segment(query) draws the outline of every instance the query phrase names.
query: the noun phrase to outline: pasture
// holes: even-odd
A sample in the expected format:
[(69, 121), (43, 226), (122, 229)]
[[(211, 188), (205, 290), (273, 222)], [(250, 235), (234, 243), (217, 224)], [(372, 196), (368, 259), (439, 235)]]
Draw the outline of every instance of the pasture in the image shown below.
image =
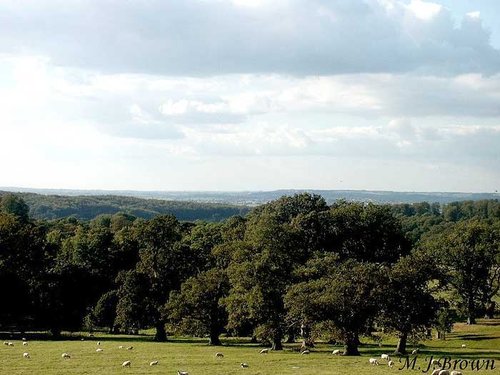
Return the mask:
[[(317, 345), (309, 355), (302, 355), (296, 350), (300, 344), (287, 344), (284, 351), (259, 354), (261, 346), (242, 340), (226, 339), (223, 347), (210, 347), (202, 339), (173, 338), (167, 343), (155, 343), (149, 335), (131, 336), (122, 336), (98, 334), (90, 338), (87, 334), (77, 335), (67, 335), (64, 340), (55, 341), (28, 339), (28, 345), (24, 347), (19, 337), (10, 338), (6, 334), (2, 339), (12, 342), (14, 346), (1, 345), (0, 350), (0, 373), (12, 375), (17, 374), (177, 374), (177, 370), (188, 371), (190, 375), (225, 375), (236, 374), (257, 375), (274, 374), (285, 375), (294, 374), (309, 375), (332, 374), (360, 374), (421, 373), (427, 366), (425, 359), (431, 355), (435, 357), (449, 356), (453, 359), (494, 359), (496, 369), (473, 371), (468, 368), (462, 373), (500, 374), (500, 319), (488, 321), (480, 321), (478, 325), (472, 326), (456, 324), (454, 332), (448, 335), (447, 340), (430, 340), (420, 343), (417, 364), (422, 369), (408, 370), (398, 370), (403, 365), (395, 358), (395, 365), (391, 370), (384, 360), (379, 360), (380, 366), (371, 366), (368, 362), (369, 357), (379, 357), (383, 353), (392, 353), (395, 346), (395, 339), (389, 337), (382, 341), (382, 346), (369, 342), (361, 346), (361, 357), (344, 357), (331, 355), (332, 350), (340, 347), (324, 344)], [(130, 369), (121, 366), (124, 361), (131, 361)], [(225, 358), (215, 358), (215, 352), (222, 352)], [(65, 352), (71, 355), (71, 359), (65, 359), (60, 356)], [(242, 361), (249, 364), (249, 368), (241, 368)], [(158, 366), (150, 366), (150, 361), (158, 361)], [(23, 358), (23, 352), (29, 352), (30, 358)], [(102, 348), (102, 352), (96, 352), (96, 348)], [(416, 348), (410, 345), (410, 350)]]

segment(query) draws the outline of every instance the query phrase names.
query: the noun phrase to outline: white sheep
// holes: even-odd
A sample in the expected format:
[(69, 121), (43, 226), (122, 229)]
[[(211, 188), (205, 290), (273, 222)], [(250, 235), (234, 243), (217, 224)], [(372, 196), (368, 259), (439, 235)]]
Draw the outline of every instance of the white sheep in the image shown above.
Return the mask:
[(462, 344), (461, 346), (462, 348), (466, 348), (466, 344)]
[(439, 373), (439, 375), (450, 375), (450, 372), (447, 370), (440, 370)]
[(70, 359), (71, 358), (70, 354), (66, 353), (62, 353), (61, 357), (66, 359)]
[(336, 349), (334, 350), (333, 350), (332, 354), (335, 355), (341, 355), (342, 353), (340, 349)]
[(157, 360), (150, 362), (149, 366), (150, 364), (150, 366), (154, 366), (158, 365), (159, 361)]
[(30, 354), (26, 352), (24, 354), (23, 352), (23, 357), (29, 359), (30, 358)]
[(129, 350), (133, 350), (133, 346), (130, 346), (125, 349)]
[(21, 344), (24, 346), (28, 346), (28, 342), (25, 341)]
[(450, 375), (463, 375), (462, 372), (458, 371), (451, 371)]
[(122, 367), (131, 367), (131, 361), (127, 360), (128, 361), (125, 361), (122, 363)]
[(188, 375), (190, 374), (186, 371), (178, 371), (177, 374), (180, 375)]
[(219, 352), (218, 351), (215, 355), (216, 358), (223, 358), (224, 357), (223, 353)]
[(101, 342), (99, 341), (95, 344), (99, 346), (101, 345)]
[(419, 350), (418, 348), (416, 349), (414, 349), (411, 354), (414, 355), (418, 354)]
[(118, 349), (123, 349), (124, 347), (125, 346), (122, 345), (118, 346)]
[(14, 346), (15, 345), (11, 342), (7, 342), (9, 343), (6, 345), (10, 346)]
[(370, 364), (373, 365), (379, 365), (379, 363), (377, 359), (375, 358), (370, 358), (369, 361)]
[(242, 363), (240, 364), (241, 368), (247, 368), (250, 366), (246, 363)]
[(310, 350), (306, 349), (302, 351), (301, 354), (302, 355), (306, 355), (310, 354)]
[(7, 346), (10, 344), (6, 341), (4, 341), (3, 344)]
[(389, 360), (388, 363), (387, 363), (390, 368), (392, 368), (394, 366), (394, 362), (391, 360)]
[(269, 352), (269, 348), (265, 348), (259, 351), (261, 352), (258, 353), (263, 354), (268, 354)]
[(102, 348), (98, 348), (97, 347), (96, 352), (103, 352), (103, 349)]
[(390, 360), (390, 356), (387, 354), (381, 354), (381, 359), (387, 360), (388, 361)]

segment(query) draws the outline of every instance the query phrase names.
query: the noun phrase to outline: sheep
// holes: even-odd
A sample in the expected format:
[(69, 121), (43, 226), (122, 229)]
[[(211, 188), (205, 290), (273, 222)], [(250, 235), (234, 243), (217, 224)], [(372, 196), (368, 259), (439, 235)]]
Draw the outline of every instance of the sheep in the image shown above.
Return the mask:
[(269, 348), (265, 348), (259, 351), (261, 352), (258, 353), (263, 354), (268, 354), (269, 352)]
[(177, 374), (180, 375), (188, 375), (190, 374), (186, 371), (178, 371)]
[(28, 342), (24, 341), (23, 341), (22, 345), (24, 346), (28, 346)]
[(158, 365), (159, 361), (157, 360), (150, 362), (149, 366), (150, 364), (150, 366), (154, 366)]
[(218, 351), (215, 355), (216, 358), (223, 358), (224, 357), (223, 353), (219, 352)]
[(3, 344), (7, 346), (10, 344), (6, 341), (4, 341)]
[(24, 354), (23, 352), (23, 357), (29, 359), (30, 358), (30, 354), (26, 352)]
[(242, 363), (240, 364), (241, 368), (247, 368), (250, 366), (246, 363)]
[(462, 348), (466, 348), (466, 344), (462, 344), (461, 346)]
[(418, 354), (419, 350), (418, 348), (414, 350), (413, 350), (411, 354), (414, 355)]
[(71, 358), (70, 354), (66, 353), (62, 353), (61, 357), (65, 359), (69, 359)]
[(8, 342), (7, 345), (10, 346), (14, 346), (14, 344), (12, 342)]
[(133, 346), (130, 346), (125, 349), (129, 350), (133, 350)]
[(390, 368), (392, 368), (394, 366), (394, 362), (391, 360), (389, 360), (388, 363), (387, 363)]
[(447, 370), (440, 370), (439, 373), (439, 375), (450, 375), (450, 372)]
[(118, 349), (123, 349), (124, 347), (125, 346), (122, 345), (118, 346)]
[(125, 361), (122, 363), (122, 367), (131, 367), (131, 361), (127, 360), (128, 361)]
[(96, 352), (103, 352), (103, 349), (102, 348), (98, 348), (97, 347)]
[(342, 354), (340, 349), (335, 349), (337, 350), (333, 350), (332, 354), (335, 355), (340, 355)]
[(463, 375), (462, 372), (458, 371), (451, 371), (450, 375)]
[(379, 363), (377, 359), (375, 358), (370, 358), (369, 361), (370, 364), (373, 365), (379, 365)]
[(99, 341), (95, 344), (99, 346), (101, 345), (101, 342)]
[(306, 349), (302, 351), (301, 354), (302, 355), (306, 355), (310, 354), (310, 351), (307, 349)]
[(390, 360), (390, 356), (387, 354), (381, 354), (381, 359), (387, 360), (388, 361)]

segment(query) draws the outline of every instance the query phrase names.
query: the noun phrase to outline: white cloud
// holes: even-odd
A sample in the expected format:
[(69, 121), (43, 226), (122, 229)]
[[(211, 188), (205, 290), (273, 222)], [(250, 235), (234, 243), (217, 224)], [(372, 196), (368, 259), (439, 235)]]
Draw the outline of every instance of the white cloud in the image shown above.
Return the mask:
[(443, 7), (436, 3), (419, 0), (411, 0), (410, 4), (406, 7), (418, 18), (425, 21), (429, 21), (431, 20), (442, 11)]

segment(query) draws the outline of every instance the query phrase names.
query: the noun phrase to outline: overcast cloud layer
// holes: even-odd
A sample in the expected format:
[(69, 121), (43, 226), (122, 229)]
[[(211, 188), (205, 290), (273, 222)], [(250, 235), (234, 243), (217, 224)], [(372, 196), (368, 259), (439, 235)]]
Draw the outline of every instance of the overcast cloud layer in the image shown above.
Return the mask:
[(134, 1), (2, 0), (0, 6), (0, 156), (3, 165), (0, 175), (0, 186), (168, 190), (240, 190), (290, 188), (481, 191), (496, 191), (500, 185), (500, 54), (495, 41), (500, 40), (492, 20), (500, 22), (500, 6), (490, 2), (438, 2), (382, 0), (350, 1), (304, 0), (224, 0)]

